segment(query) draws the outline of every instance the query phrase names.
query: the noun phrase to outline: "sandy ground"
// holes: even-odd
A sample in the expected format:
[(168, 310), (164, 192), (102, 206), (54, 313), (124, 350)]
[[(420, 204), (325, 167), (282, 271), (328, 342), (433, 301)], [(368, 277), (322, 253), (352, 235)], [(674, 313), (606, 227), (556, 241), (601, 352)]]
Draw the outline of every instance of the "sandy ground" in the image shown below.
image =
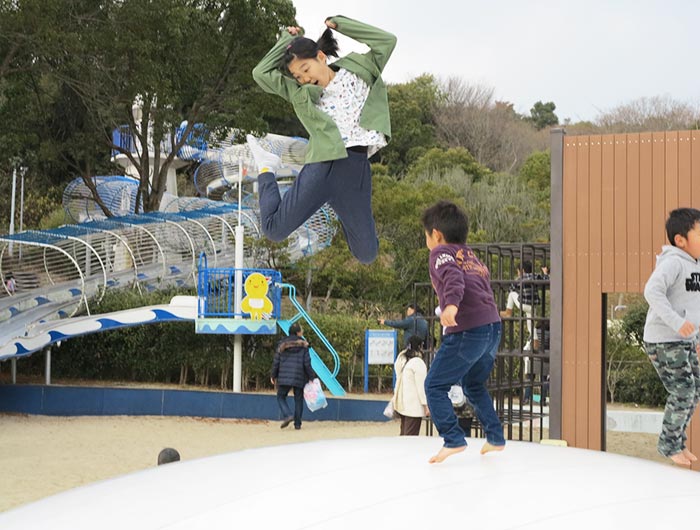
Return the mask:
[[(112, 416), (108, 417), (59, 417), (0, 414), (0, 512), (78, 486), (155, 466), (159, 451), (165, 447), (175, 447), (186, 460), (250, 448), (325, 439), (363, 437), (398, 436), (399, 422), (305, 422), (298, 432), (291, 427), (281, 430), (278, 422), (250, 420), (229, 420), (194, 418)], [(610, 432), (608, 436), (608, 448), (612, 452), (664, 461), (655, 451), (656, 435), (617, 433)], [(436, 448), (441, 445), (436, 437)]]

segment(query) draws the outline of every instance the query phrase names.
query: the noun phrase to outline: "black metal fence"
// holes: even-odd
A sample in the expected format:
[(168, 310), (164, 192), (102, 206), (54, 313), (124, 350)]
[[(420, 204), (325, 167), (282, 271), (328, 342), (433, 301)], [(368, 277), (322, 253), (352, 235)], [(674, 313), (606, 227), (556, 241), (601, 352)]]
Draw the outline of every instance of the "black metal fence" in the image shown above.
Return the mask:
[[(498, 354), (488, 385), (498, 414), (504, 425), (506, 438), (512, 440), (540, 440), (546, 427), (545, 419), (548, 413), (549, 361), (549, 323), (550, 307), (549, 286), (550, 244), (499, 244), (477, 245), (470, 246), (490, 271), (492, 287), (497, 304), (502, 313), (503, 332)], [(428, 347), (430, 353), (427, 363), (431, 361), (439, 346), (441, 331), (439, 319), (435, 314), (437, 299), (431, 285), (427, 283), (416, 283), (413, 292), (414, 302), (425, 309), (424, 315), (429, 322), (431, 331)], [(483, 436), (483, 430), (469, 408), (457, 411), (461, 426), (472, 436)], [(512, 299), (512, 313), (506, 312), (509, 295)], [(526, 263), (532, 267), (531, 272), (523, 277), (519, 272), (530, 267)], [(427, 422), (427, 434), (433, 434), (433, 425)]]

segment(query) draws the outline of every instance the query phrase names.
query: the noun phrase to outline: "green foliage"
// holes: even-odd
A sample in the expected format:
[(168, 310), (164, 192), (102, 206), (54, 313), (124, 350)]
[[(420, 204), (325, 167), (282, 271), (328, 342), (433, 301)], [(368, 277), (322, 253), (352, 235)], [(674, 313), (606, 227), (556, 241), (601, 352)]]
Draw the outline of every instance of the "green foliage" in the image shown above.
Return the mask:
[[(112, 0), (105, 2), (64, 0), (0, 3), (0, 51), (4, 59), (0, 61), (0, 144), (7, 147), (0, 156), (18, 157), (35, 172), (60, 181), (77, 174), (85, 178), (114, 171), (109, 159), (112, 146), (111, 130), (126, 123), (137, 136), (142, 131), (141, 145), (146, 145), (145, 131), (149, 125), (153, 132), (152, 162), (147, 155), (132, 160), (142, 178), (140, 193), (145, 210), (157, 209), (165, 187), (165, 176), (178, 147), (185, 141), (189, 128), (180, 140), (173, 133), (180, 123), (207, 123), (207, 132), (216, 134), (226, 128), (265, 130), (267, 117), (283, 120), (291, 110), (255, 87), (250, 71), (276, 40), (279, 27), (294, 24), (294, 7), (289, 0), (234, 0), (229, 2), (162, 0)], [(142, 116), (134, 118), (131, 107), (137, 99), (142, 105)], [(178, 145), (160, 152), (161, 141)], [(147, 175), (153, 174), (152, 187)]]
[(403, 174), (410, 164), (422, 156), (424, 152), (437, 144), (433, 115), (433, 110), (440, 97), (438, 86), (432, 75), (422, 75), (407, 83), (388, 85), (388, 95), (392, 126), (392, 135), (391, 142), (379, 154), (382, 163), (387, 164), (394, 175), (399, 176)]
[(519, 176), (536, 198), (538, 205), (547, 212), (550, 212), (551, 200), (551, 155), (548, 149), (547, 151), (536, 151), (529, 155), (520, 169)]
[(628, 308), (622, 320), (622, 331), (628, 339), (635, 344), (641, 346), (643, 343), (643, 339), (644, 327), (648, 310), (648, 304), (643, 300), (628, 307)]
[(631, 305), (627, 310), (618, 328), (609, 329), (606, 347), (606, 366), (608, 386), (608, 396), (619, 402), (634, 403), (651, 407), (661, 406), (665, 403), (667, 394), (654, 368), (642, 347), (643, 339), (643, 331), (647, 308), (644, 301)]
[(441, 181), (448, 175), (454, 175), (456, 169), (462, 172), (462, 178), (477, 182), (489, 174), (490, 170), (477, 162), (467, 149), (461, 148), (452, 148), (448, 149), (432, 148), (412, 164), (407, 175), (407, 179), (412, 182)]
[(554, 112), (556, 108), (555, 102), (550, 102), (544, 103), (538, 100), (534, 105), (530, 111), (530, 120), (538, 131), (559, 123), (559, 120), (557, 116)]

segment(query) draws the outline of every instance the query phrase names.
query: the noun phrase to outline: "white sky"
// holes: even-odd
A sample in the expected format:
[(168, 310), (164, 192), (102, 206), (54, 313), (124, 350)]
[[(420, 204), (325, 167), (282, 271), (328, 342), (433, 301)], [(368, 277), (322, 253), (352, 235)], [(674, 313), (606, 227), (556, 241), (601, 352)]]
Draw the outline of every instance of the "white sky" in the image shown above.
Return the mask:
[[(494, 87), (497, 99), (513, 102), (517, 111), (527, 115), (535, 101), (554, 101), (560, 122), (569, 117), (573, 121), (592, 120), (602, 111), (641, 97), (666, 96), (698, 106), (700, 102), (700, 2), (693, 0), (590, 0), (576, 2), (543, 0), (292, 0), (297, 10), (297, 20), (311, 38), (316, 39), (323, 30), (325, 17), (340, 14), (389, 30), (398, 37), (397, 47), (384, 73), (385, 80), (394, 83), (406, 82), (423, 73), (430, 73), (439, 78), (457, 76), (468, 82)], [(364, 49), (353, 41), (341, 39), (341, 55)]]

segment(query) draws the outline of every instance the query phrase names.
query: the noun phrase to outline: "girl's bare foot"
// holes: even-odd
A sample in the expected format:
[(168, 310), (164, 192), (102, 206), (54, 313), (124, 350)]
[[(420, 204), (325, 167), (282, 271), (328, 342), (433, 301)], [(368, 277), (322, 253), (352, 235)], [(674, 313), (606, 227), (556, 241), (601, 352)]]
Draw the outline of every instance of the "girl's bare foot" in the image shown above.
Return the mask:
[(695, 462), (699, 459), (685, 447), (682, 451), (682, 454), (691, 462)]
[(502, 445), (496, 446), (486, 442), (482, 447), (480, 454), (484, 455), (485, 454), (489, 452), (498, 451), (503, 451), (506, 445)]
[(466, 446), (455, 447), (451, 448), (445, 447), (443, 446), (438, 453), (429, 459), (429, 463), (438, 463), (442, 462), (447, 458), (452, 455), (457, 453), (462, 452), (466, 449)]
[(669, 458), (673, 461), (674, 464), (684, 466), (689, 466), (691, 465), (691, 461), (682, 453), (684, 452), (680, 452), (670, 456)]

